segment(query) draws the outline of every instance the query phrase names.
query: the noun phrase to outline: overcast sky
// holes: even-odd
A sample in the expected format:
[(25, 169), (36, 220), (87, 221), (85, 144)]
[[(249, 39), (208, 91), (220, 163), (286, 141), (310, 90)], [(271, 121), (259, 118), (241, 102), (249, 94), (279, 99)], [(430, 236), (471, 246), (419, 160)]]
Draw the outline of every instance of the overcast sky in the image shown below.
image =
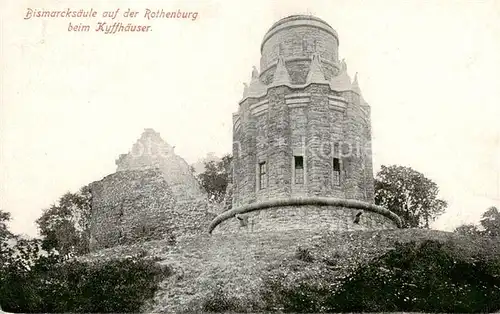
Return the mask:
[[(0, 190), (0, 208), (12, 213), (14, 219), (11, 225), (15, 232), (36, 235), (34, 220), (66, 191), (74, 191), (115, 171), (115, 158), (129, 150), (145, 128), (154, 128), (175, 148), (176, 152), (191, 163), (211, 152), (221, 155), (231, 150), (232, 113), (236, 111), (242, 95), (243, 83), (249, 81), (253, 65), (259, 65), (261, 39), (272, 23), (285, 16), (300, 13), (314, 14), (328, 22), (340, 35), (340, 58), (345, 58), (350, 76), (358, 72), (363, 96), (372, 107), (373, 144), (375, 171), (382, 165), (398, 164), (412, 167), (436, 182), (441, 188), (441, 197), (450, 203), (448, 210), (433, 226), (438, 229), (449, 230), (464, 222), (475, 222), (488, 206), (500, 206), (499, 176), (500, 168), (500, 1), (193, 1), (40, 1), (2, 0), (0, 4), (1, 25)], [(27, 7), (42, 9), (93, 8), (99, 12), (130, 8), (141, 12), (139, 18), (119, 21), (151, 25), (151, 33), (124, 34), (78, 33), (67, 31), (68, 22), (87, 23), (95, 27), (98, 20), (42, 19), (23, 20)], [(196, 20), (165, 20), (145, 21), (142, 17), (145, 8), (199, 12)]]

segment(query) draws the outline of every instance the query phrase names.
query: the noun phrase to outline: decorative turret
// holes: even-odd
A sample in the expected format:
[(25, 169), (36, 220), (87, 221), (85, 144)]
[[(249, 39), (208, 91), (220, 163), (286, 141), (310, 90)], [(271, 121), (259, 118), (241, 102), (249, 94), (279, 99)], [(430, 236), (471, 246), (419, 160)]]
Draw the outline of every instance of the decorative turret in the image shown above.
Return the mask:
[[(352, 91), (358, 95), (359, 97), (360, 106), (362, 107), (369, 107), (369, 105), (365, 100), (362, 95), (358, 80), (358, 73), (356, 73), (355, 76), (352, 86)], [(369, 108), (367, 109), (365, 108), (364, 111), (369, 110), (370, 110)]]
[(348, 91), (352, 89), (351, 79), (347, 73), (347, 66), (344, 59), (342, 62), (340, 63), (340, 67), (339, 72), (337, 76), (332, 76), (331, 80), (330, 81), (330, 86), (332, 90), (340, 92), (343, 91)]
[(286, 68), (284, 58), (280, 56), (277, 63), (276, 69), (273, 80), (271, 86), (287, 85), (291, 85), (291, 81), (290, 76), (287, 69)]
[(352, 85), (352, 89), (351, 89), (352, 91), (360, 96), (361, 96), (361, 92), (358, 81), (358, 73), (356, 72)]
[(309, 72), (307, 76), (306, 83), (306, 84), (315, 83), (324, 84), (328, 84), (328, 82), (325, 78), (325, 76), (321, 68), (321, 63), (319, 54), (313, 54)]
[(259, 72), (255, 66), (253, 68), (251, 81), (249, 86), (248, 89), (247, 97), (258, 97), (263, 95), (267, 91), (267, 87), (260, 81), (259, 76)]
[(247, 97), (248, 95), (248, 88), (249, 88), (247, 83), (243, 83), (244, 87), (243, 93), (243, 97), (242, 97), (243, 99)]

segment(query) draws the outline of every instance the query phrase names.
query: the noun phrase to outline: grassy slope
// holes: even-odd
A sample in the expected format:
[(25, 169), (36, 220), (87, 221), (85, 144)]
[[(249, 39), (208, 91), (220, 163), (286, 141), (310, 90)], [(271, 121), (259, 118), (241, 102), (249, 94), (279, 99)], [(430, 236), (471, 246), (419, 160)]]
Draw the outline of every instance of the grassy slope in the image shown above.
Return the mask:
[[(396, 242), (423, 241), (428, 239), (451, 242), (456, 252), (470, 258), (477, 254), (484, 256), (500, 254), (499, 245), (494, 245), (485, 240), (466, 237), (442, 231), (415, 229), (398, 229), (375, 231), (357, 231), (341, 233), (329, 232), (317, 232), (302, 230), (266, 233), (243, 233), (228, 235), (218, 235), (180, 238), (175, 246), (170, 246), (164, 241), (155, 241), (140, 245), (116, 248), (93, 254), (93, 258), (98, 258), (134, 254), (140, 251), (149, 256), (154, 256), (160, 264), (171, 266), (176, 274), (164, 282), (152, 303), (145, 308), (146, 311), (162, 312), (197, 311), (204, 300), (210, 299), (218, 283), (225, 294), (236, 300), (247, 310), (259, 305), (260, 300), (257, 296), (262, 284), (262, 277), (274, 277), (291, 284), (299, 278), (336, 287), (339, 281), (359, 265), (367, 262), (383, 254), (394, 247)], [(300, 246), (302, 253), (298, 255)]]

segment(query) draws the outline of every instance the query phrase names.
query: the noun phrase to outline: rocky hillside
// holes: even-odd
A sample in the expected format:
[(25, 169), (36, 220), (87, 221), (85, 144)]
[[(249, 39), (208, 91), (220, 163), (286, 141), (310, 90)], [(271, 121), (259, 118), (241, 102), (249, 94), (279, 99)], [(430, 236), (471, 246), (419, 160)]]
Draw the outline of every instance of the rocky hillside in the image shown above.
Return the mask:
[[(144, 310), (158, 312), (188, 312), (204, 310), (210, 310), (213, 305), (220, 309), (220, 303), (227, 302), (227, 310), (248, 311), (256, 311), (278, 300), (269, 300), (260, 292), (274, 282), (279, 282), (281, 288), (300, 282), (307, 282), (327, 284), (330, 290), (335, 290), (343, 279), (354, 271), (358, 266), (363, 265), (394, 248), (398, 242), (403, 243), (413, 241), (435, 240), (448, 243), (458, 253), (469, 259), (477, 255), (486, 256), (498, 256), (500, 252), (499, 246), (490, 241), (465, 237), (442, 231), (415, 229), (399, 229), (395, 230), (343, 232), (313, 232), (304, 230), (270, 233), (245, 233), (226, 235), (207, 235), (178, 238), (175, 244), (167, 241), (154, 241), (134, 246), (124, 246), (97, 252), (86, 258), (98, 259), (139, 254), (153, 258), (160, 264), (170, 266), (175, 274), (161, 283), (160, 290)], [(210, 304), (215, 301), (219, 304)]]

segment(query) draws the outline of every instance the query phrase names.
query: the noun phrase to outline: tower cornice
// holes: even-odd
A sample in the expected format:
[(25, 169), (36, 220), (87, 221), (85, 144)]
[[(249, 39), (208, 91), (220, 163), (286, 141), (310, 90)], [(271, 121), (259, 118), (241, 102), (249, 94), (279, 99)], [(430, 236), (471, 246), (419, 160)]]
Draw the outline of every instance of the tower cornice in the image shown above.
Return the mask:
[(272, 25), (271, 27), (266, 33), (262, 41), (260, 49), (261, 53), (266, 42), (275, 34), (280, 31), (296, 27), (302, 26), (306, 26), (320, 29), (325, 31), (335, 37), (338, 43), (339, 41), (338, 34), (328, 23), (321, 19), (313, 16), (307, 15), (291, 15), (280, 20)]

